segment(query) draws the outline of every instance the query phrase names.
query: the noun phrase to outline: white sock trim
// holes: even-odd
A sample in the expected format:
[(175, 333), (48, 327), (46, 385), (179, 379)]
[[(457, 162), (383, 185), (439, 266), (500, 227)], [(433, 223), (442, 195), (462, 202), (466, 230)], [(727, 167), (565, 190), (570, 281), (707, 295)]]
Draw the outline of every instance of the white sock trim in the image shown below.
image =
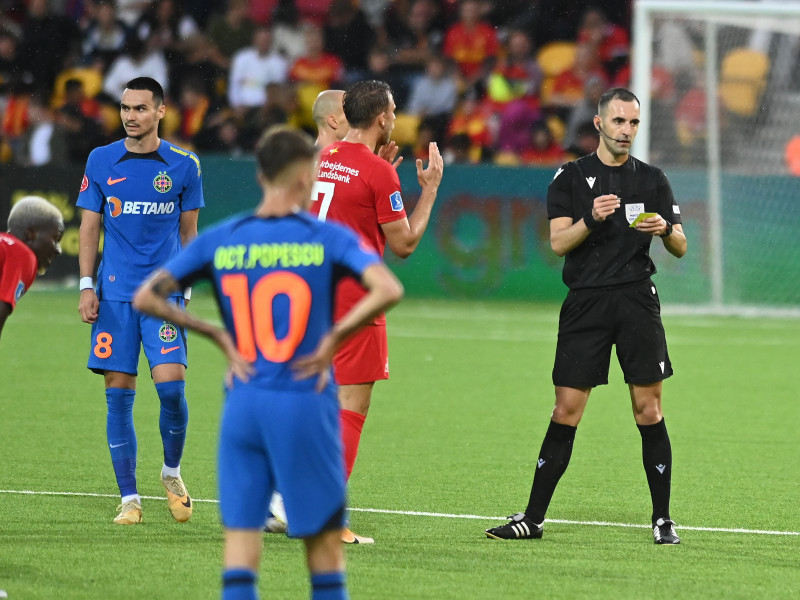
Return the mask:
[(176, 467), (169, 467), (163, 464), (162, 471), (162, 477), (170, 476), (173, 477), (180, 477), (180, 464)]

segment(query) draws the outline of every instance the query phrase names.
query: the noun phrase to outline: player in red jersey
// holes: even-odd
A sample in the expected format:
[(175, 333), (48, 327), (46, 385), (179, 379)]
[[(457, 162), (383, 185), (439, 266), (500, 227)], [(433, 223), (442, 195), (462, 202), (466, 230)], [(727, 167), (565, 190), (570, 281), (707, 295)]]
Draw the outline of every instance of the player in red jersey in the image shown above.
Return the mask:
[[(358, 233), (362, 242), (382, 255), (387, 244), (396, 255), (402, 258), (410, 256), (418, 245), (427, 226), (443, 174), (443, 161), (435, 141), (429, 145), (429, 164), (424, 170), (422, 160), (416, 160), (417, 177), (423, 191), (412, 214), (407, 216), (403, 203), (399, 178), (391, 163), (376, 154), (376, 149), (389, 143), (395, 120), (395, 105), (390, 87), (382, 81), (360, 81), (344, 94), (343, 109), (350, 128), (344, 139), (329, 146), (321, 153), (319, 175), (312, 194), (312, 212), (322, 221), (329, 219), (348, 225)], [(346, 469), (349, 478), (356, 459), (361, 433), (370, 405), (372, 391), (375, 381), (389, 378), (388, 349), (384, 315), (380, 315), (373, 323), (354, 336), (340, 348), (334, 360), (334, 374), (338, 384)], [(365, 290), (354, 280), (345, 277), (337, 288), (334, 319), (338, 320), (365, 295)], [(346, 528), (343, 538), (346, 543), (371, 543), (373, 539), (356, 536)]]
[(59, 209), (43, 198), (36, 196), (28, 196), (19, 200), (11, 209), (8, 219), (8, 233), (0, 233), (0, 335), (8, 317), (14, 309), (18, 300), (30, 287), (38, 273), (43, 274), (56, 256), (61, 254), (60, 240), (64, 232), (63, 218)]

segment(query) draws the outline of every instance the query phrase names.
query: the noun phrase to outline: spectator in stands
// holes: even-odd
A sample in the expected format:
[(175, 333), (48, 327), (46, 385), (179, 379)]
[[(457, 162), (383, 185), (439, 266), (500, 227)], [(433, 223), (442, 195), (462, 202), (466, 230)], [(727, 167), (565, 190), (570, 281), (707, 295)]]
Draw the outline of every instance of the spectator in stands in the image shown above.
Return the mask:
[(273, 12), (272, 23), (274, 41), (273, 46), (275, 50), (284, 56), (291, 64), (306, 52), (305, 38), (299, 16), (299, 11), (294, 0), (279, 0)]
[(168, 65), (162, 50), (154, 46), (150, 39), (142, 40), (136, 35), (130, 35), (126, 43), (126, 51), (114, 60), (107, 71), (103, 85), (103, 91), (106, 101), (117, 106), (128, 81), (140, 76), (146, 76), (151, 77), (162, 83), (165, 93), (169, 91)]
[(301, 125), (313, 131), (315, 125), (312, 114), (313, 103), (320, 92), (329, 89), (341, 87), (338, 83), (343, 81), (344, 67), (342, 61), (334, 55), (324, 51), (324, 42), (322, 31), (317, 27), (311, 24), (305, 24), (304, 30), (306, 53), (295, 61), (289, 72), (289, 79), (296, 84), (300, 109)]
[(133, 29), (144, 11), (150, 4), (150, 0), (117, 0), (117, 13), (119, 17), (129, 28)]
[[(3, 106), (2, 98), (6, 97), (10, 92), (12, 82), (16, 77), (20, 77), (19, 69), (18, 42), (17, 38), (10, 30), (0, 27), (0, 107)], [(28, 78), (32, 80), (32, 74)]]
[(577, 38), (579, 44), (587, 43), (595, 46), (600, 61), (606, 72), (613, 76), (619, 68), (626, 63), (630, 50), (630, 42), (627, 32), (621, 27), (610, 22), (605, 14), (600, 8), (590, 7), (582, 15)]
[(392, 64), (410, 77), (421, 75), (433, 56), (439, 56), (444, 35), (443, 31), (437, 24), (438, 6), (431, 0), (414, 0), (411, 4), (405, 19), (388, 19), (386, 23), (387, 33), (392, 51)]
[(515, 100), (523, 99), (535, 108), (539, 106), (538, 95), (543, 76), (532, 50), (532, 42), (528, 33), (521, 30), (511, 30), (508, 35), (503, 56), (499, 59), (489, 78), (489, 93), (494, 101), (503, 103)]
[(206, 34), (224, 56), (230, 60), (236, 52), (250, 45), (254, 36), (256, 25), (248, 16), (248, 0), (229, 0), (226, 11), (211, 18), (206, 29)]
[(519, 155), (526, 149), (530, 147), (533, 127), (542, 117), (541, 110), (522, 100), (515, 100), (506, 104), (500, 109), (498, 130), (495, 148), (498, 152), (509, 153)]
[(464, 133), (456, 133), (450, 137), (447, 145), (443, 154), (443, 160), (446, 165), (457, 164), (473, 164), (479, 161), (474, 159), (474, 155), (472, 142), (468, 134)]
[(592, 153), (596, 151), (599, 145), (599, 135), (593, 122), (582, 123), (578, 128), (575, 143), (565, 149), (567, 156), (567, 160), (571, 161), (581, 157)]
[(30, 128), (23, 134), (19, 153), (15, 157), (15, 162), (23, 166), (61, 165), (65, 163), (67, 155), (66, 135), (62, 128), (56, 124), (49, 106), (49, 100), (47, 92), (43, 90), (38, 90), (29, 96), (28, 111), (30, 122)]
[(235, 53), (231, 64), (228, 89), (228, 101), (239, 117), (244, 117), (247, 112), (260, 107), (267, 101), (267, 84), (274, 82), (281, 83), (287, 81), (289, 64), (283, 57), (272, 49), (272, 35), (269, 26), (259, 26), (253, 35), (252, 45), (242, 49)]
[(29, 0), (25, 17), (21, 25), (22, 35), (19, 55), (20, 67), (32, 73), (36, 85), (48, 89), (52, 88), (56, 75), (62, 68), (64, 57), (68, 55), (73, 47), (80, 43), (80, 33), (76, 24), (66, 17), (51, 13), (46, 0)]
[(574, 64), (571, 68), (558, 75), (555, 79), (551, 93), (547, 103), (564, 122), (568, 121), (571, 111), (584, 98), (584, 87), (589, 77), (600, 77), (608, 88), (608, 78), (600, 63), (596, 47), (589, 43), (580, 43), (576, 48)]
[(324, 28), (325, 50), (330, 53), (337, 56), (344, 64), (346, 81), (354, 82), (361, 79), (366, 79), (365, 73), (369, 68), (367, 62), (368, 55), (375, 42), (375, 33), (369, 24), (364, 14), (352, 0), (333, 0), (328, 10), (326, 22)]
[(580, 126), (588, 122), (592, 122), (594, 117), (597, 113), (598, 102), (602, 93), (606, 91), (607, 87), (607, 83), (603, 78), (596, 75), (591, 75), (584, 84), (583, 97), (580, 101), (573, 109), (566, 124), (566, 130), (563, 142), (564, 147), (569, 147), (575, 144)]
[(367, 69), (361, 74), (360, 78), (366, 80), (372, 80), (383, 81), (389, 84), (392, 90), (393, 99), (401, 111), (408, 101), (409, 91), (406, 78), (400, 73), (391, 67), (389, 52), (384, 47), (376, 46), (368, 51), (367, 60)]
[(448, 135), (451, 139), (458, 134), (466, 134), (470, 142), (469, 152), (470, 162), (476, 163), (491, 160), (493, 153), (494, 134), (492, 127), (496, 130), (496, 125), (492, 113), (493, 109), (491, 103), (479, 98), (473, 89), (463, 94), (457, 105), (456, 109), (449, 126)]
[(557, 166), (566, 162), (566, 154), (562, 148), (555, 140), (552, 132), (546, 122), (541, 121), (533, 126), (530, 146), (521, 153), (521, 161), (525, 164), (535, 166)]
[(475, 85), (482, 79), (486, 77), (493, 67), (499, 51), (499, 46), (494, 28), (481, 19), (481, 6), (479, 0), (461, 0), (458, 10), (459, 20), (446, 30), (443, 53), (457, 65), (463, 81), (462, 89), (467, 89)]
[(11, 79), (9, 86), (8, 93), (2, 113), (2, 127), (1, 131), (3, 140), (3, 162), (7, 162), (13, 159), (21, 150), (22, 140), (23, 135), (30, 127), (29, 105), (31, 96), (29, 87), (19, 80)]
[(457, 82), (447, 61), (439, 55), (433, 55), (429, 61), (424, 75), (416, 80), (412, 88), (410, 100), (405, 111), (427, 121), (434, 130), (434, 139), (444, 139), (447, 125), (457, 101)]
[(90, 14), (92, 18), (83, 34), (82, 53), (81, 64), (94, 64), (99, 61), (101, 71), (105, 72), (113, 60), (124, 51), (127, 38), (131, 31), (117, 15), (116, 0), (94, 0)]
[(239, 142), (241, 147), (248, 151), (252, 150), (263, 132), (272, 125), (285, 124), (295, 127), (299, 127), (298, 112), (298, 101), (294, 86), (289, 83), (272, 82), (267, 85), (267, 100), (262, 106), (248, 114), (247, 118), (240, 129)]
[(185, 64), (184, 55), (186, 40), (200, 32), (199, 27), (192, 17), (184, 13), (183, 5), (175, 0), (152, 0), (150, 4), (143, 12), (135, 28), (135, 32), (141, 40), (147, 40), (153, 47), (162, 51), (167, 61), (170, 73), (170, 85), (175, 84), (179, 79), (180, 73)]
[(196, 73), (191, 76), (185, 77), (181, 84), (179, 104), (180, 122), (174, 136), (174, 143), (188, 150), (195, 151), (203, 150), (214, 151), (219, 139), (217, 130), (232, 113), (216, 101), (209, 93), (207, 85), (200, 74)]
[(56, 113), (56, 122), (65, 131), (65, 140), (68, 162), (83, 165), (92, 149), (103, 144), (105, 140), (100, 128), (100, 106), (97, 100), (86, 96), (82, 81), (78, 79), (68, 79), (65, 84), (65, 97), (64, 102), (58, 109)]

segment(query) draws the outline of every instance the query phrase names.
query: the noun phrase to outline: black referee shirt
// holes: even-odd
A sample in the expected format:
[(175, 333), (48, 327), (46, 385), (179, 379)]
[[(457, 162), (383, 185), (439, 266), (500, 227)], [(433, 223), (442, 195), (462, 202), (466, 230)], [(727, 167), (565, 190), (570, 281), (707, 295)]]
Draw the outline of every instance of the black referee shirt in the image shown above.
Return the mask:
[(571, 289), (612, 287), (623, 286), (646, 280), (657, 271), (649, 253), (652, 236), (628, 226), (640, 212), (655, 212), (674, 225), (681, 223), (680, 212), (665, 174), (659, 169), (630, 156), (622, 166), (612, 167), (604, 165), (594, 152), (559, 168), (548, 188), (547, 202), (548, 218), (571, 217), (576, 223), (592, 208), (594, 198), (607, 194), (614, 194), (620, 197), (621, 206), (589, 234), (586, 240), (566, 255), (562, 276), (564, 283)]

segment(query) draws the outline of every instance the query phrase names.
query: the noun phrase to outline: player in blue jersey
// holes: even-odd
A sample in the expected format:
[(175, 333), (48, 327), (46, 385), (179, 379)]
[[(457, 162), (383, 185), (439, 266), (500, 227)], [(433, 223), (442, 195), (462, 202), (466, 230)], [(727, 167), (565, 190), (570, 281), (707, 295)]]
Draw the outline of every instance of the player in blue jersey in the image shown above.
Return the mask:
[[(319, 222), (307, 212), (317, 171), (317, 154), (309, 135), (281, 127), (267, 131), (256, 148), (263, 199), (253, 215), (231, 219), (202, 233), (183, 253), (171, 260), (139, 289), (133, 301), (136, 308), (212, 338), (226, 354), (230, 366), (227, 395), (221, 425), (218, 474), (220, 507), (225, 533), (223, 599), (256, 598), (256, 576), (262, 548), (262, 531), (271, 494), (278, 486), (283, 494), (290, 535), (304, 539), (311, 578), (312, 598), (347, 598), (341, 537), (345, 506), (345, 477), (336, 391), (330, 372), (333, 354), (344, 339), (401, 299), (402, 287), (377, 254), (360, 244), (355, 234), (341, 225)], [(172, 293), (199, 279), (211, 279), (224, 325), (223, 330), (191, 315), (166, 300)], [(349, 273), (361, 280), (369, 292), (354, 308), (332, 326), (334, 286), (338, 276)]]
[[(169, 321), (139, 314), (131, 304), (134, 291), (155, 268), (177, 254), (197, 233), (198, 210), (204, 205), (200, 164), (195, 155), (158, 138), (158, 126), (166, 111), (162, 86), (148, 76), (129, 80), (121, 98), (120, 113), (127, 138), (93, 150), (88, 159), (77, 204), (83, 210), (80, 231), (79, 265), (81, 275), (79, 313), (84, 322), (93, 324), (88, 369), (104, 375), (107, 406), (107, 438), (121, 499), (114, 524), (136, 524), (142, 521), (142, 508), (136, 480), (137, 443), (133, 421), (133, 407), (140, 347), (144, 348), (161, 405), (159, 425), (164, 449), (164, 463), (161, 474), (170, 512), (179, 523), (189, 520), (193, 505), (179, 472), (189, 414), (185, 397), (186, 339), (184, 331)], [(103, 254), (94, 285), (93, 277), (102, 228)], [(183, 305), (189, 294), (176, 290), (170, 301)]]

